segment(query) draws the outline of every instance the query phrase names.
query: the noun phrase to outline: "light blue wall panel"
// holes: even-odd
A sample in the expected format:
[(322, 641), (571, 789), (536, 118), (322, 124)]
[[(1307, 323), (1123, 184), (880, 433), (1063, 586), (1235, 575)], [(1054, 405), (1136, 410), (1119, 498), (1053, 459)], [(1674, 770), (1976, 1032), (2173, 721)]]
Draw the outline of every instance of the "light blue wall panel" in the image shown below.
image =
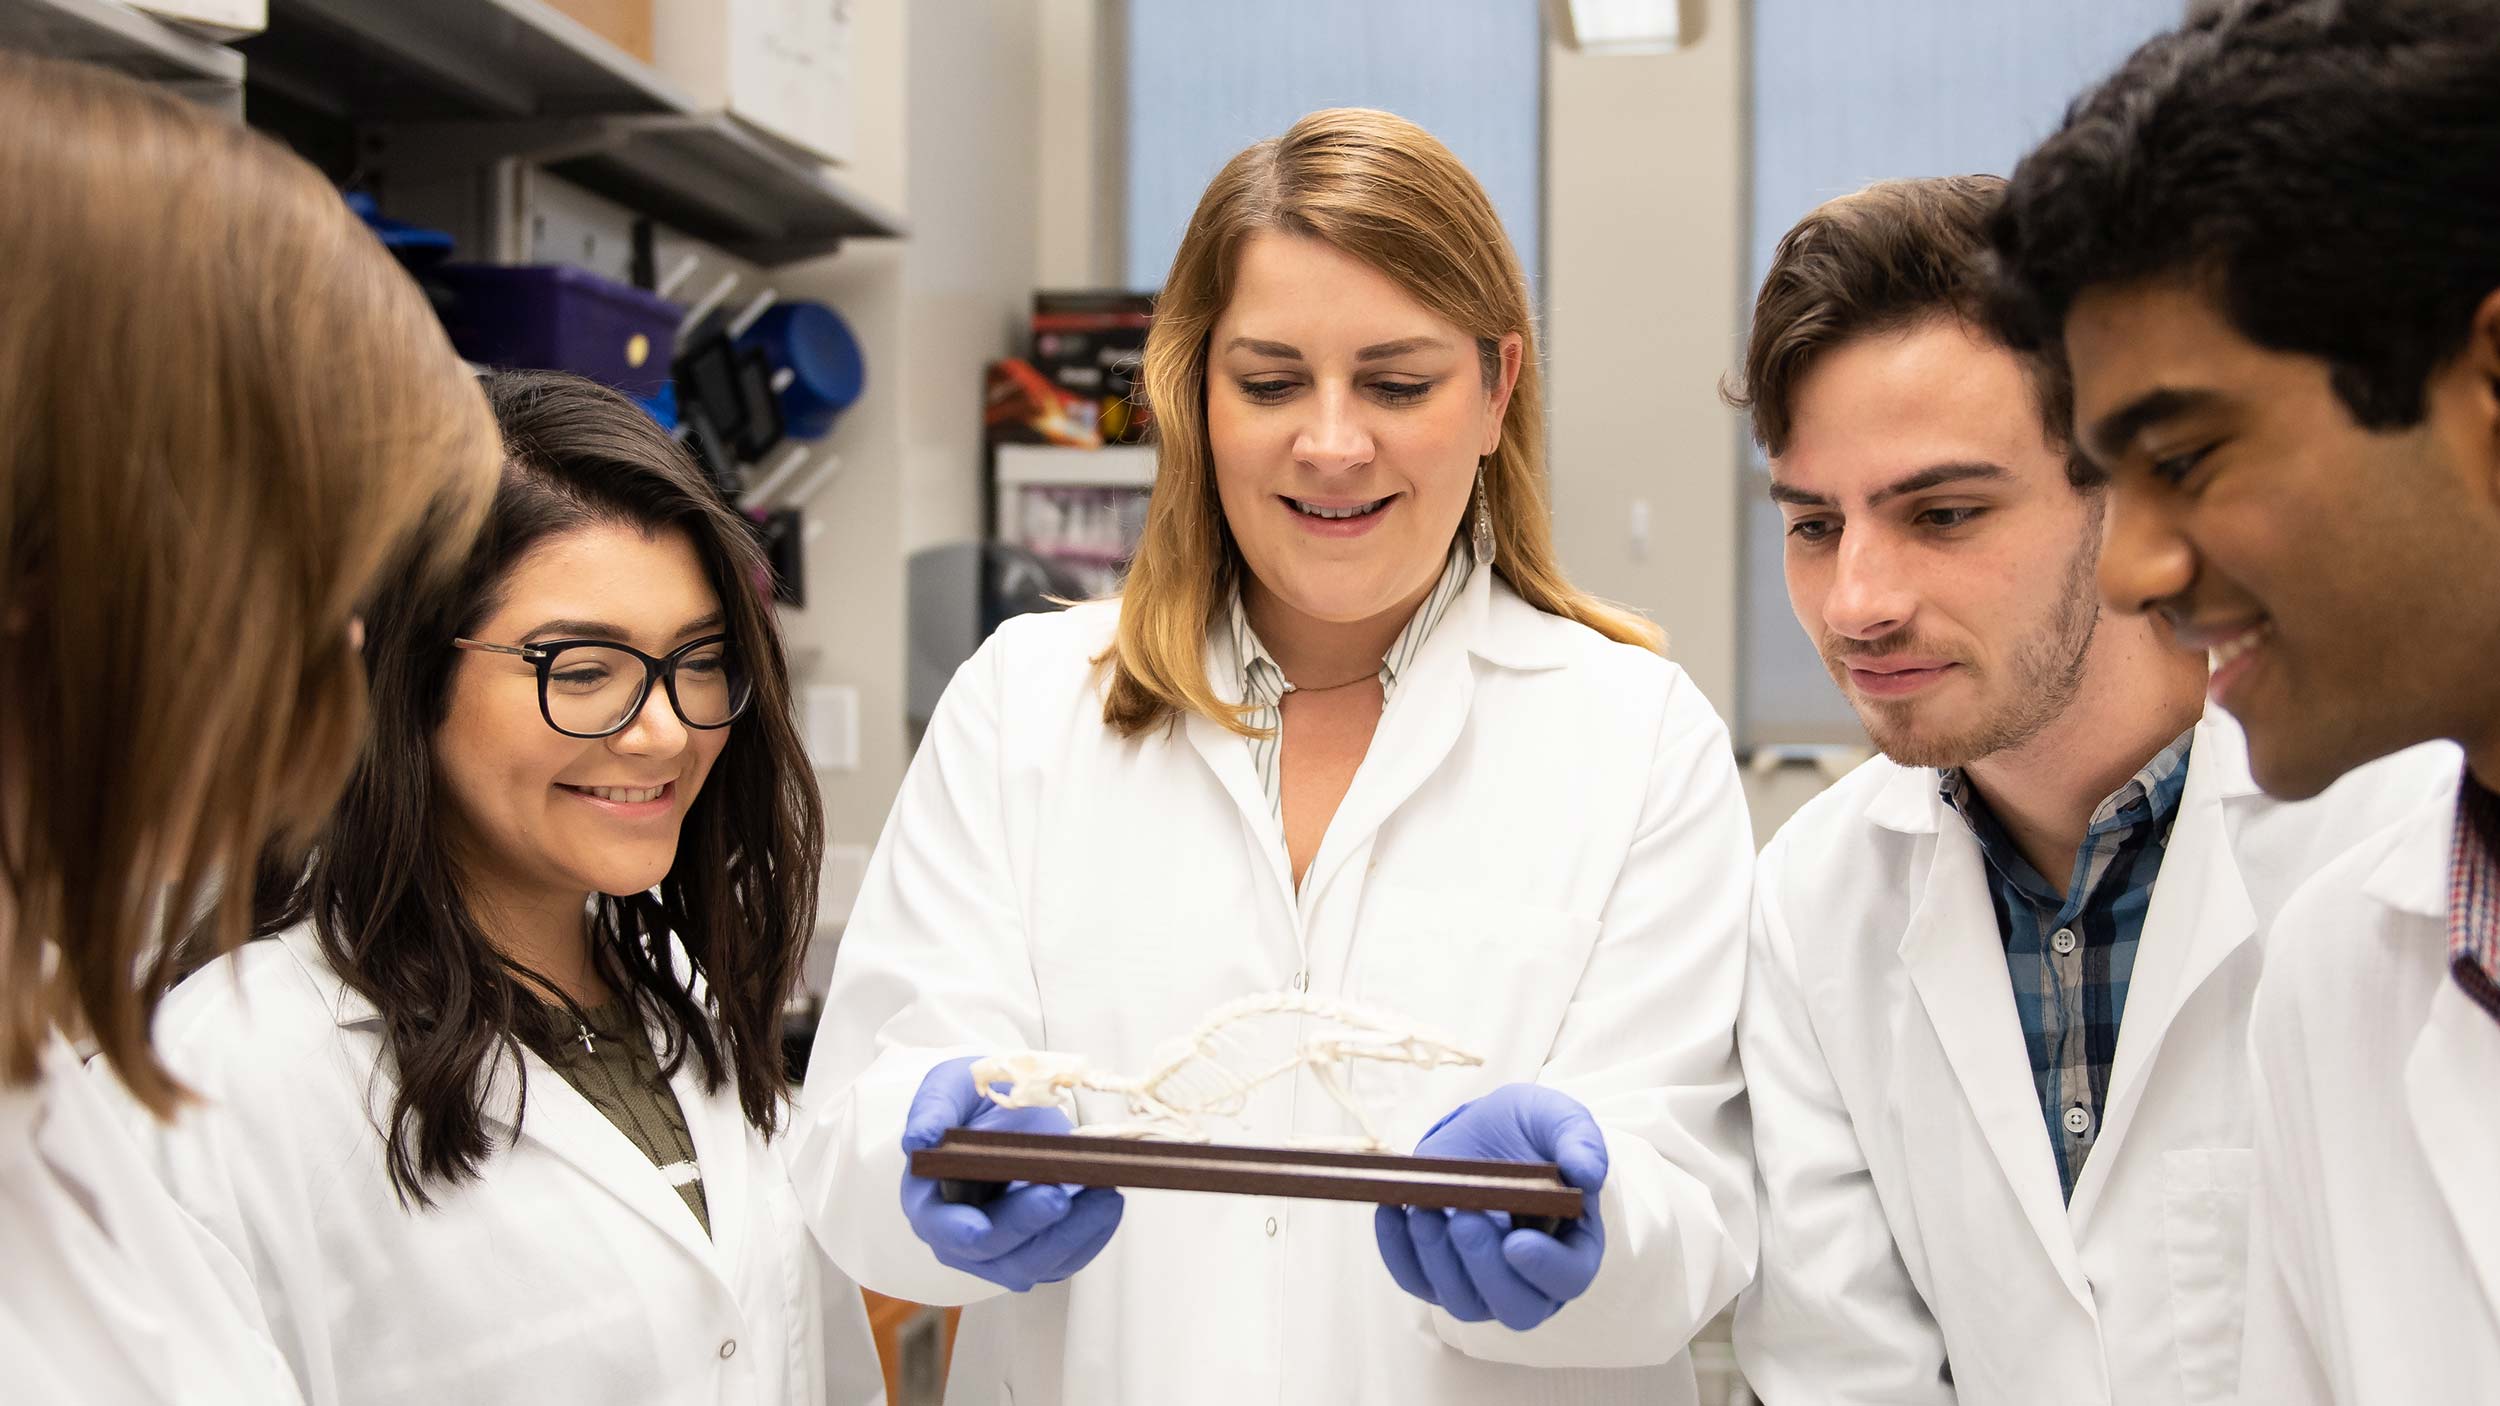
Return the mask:
[(1309, 111), (1335, 106), (1371, 106), (1394, 111), (1424, 126), (1446, 143), (1486, 187), (1533, 281), (1539, 266), (1542, 44), (1538, 0), (1270, 0), (1256, 6), (1189, 0), (1127, 0), (1126, 280), (1134, 288), (1159, 287), (1205, 184), (1238, 150), (1281, 132)]
[[(1751, 56), (1753, 171), (1750, 287), (1757, 286), (1779, 238), (1813, 206), (1879, 179), (1979, 172), (2008, 173), (2026, 150), (2055, 128), (2070, 100), (2151, 35), (2178, 22), (2184, 8), (2178, 0), (1754, 0)], [(1856, 735), (1855, 723), (1789, 611), (1779, 568), (1780, 531), (1778, 515), (1762, 504), (1759, 468), (1751, 468), (1738, 733), (1745, 742), (1836, 739)]]

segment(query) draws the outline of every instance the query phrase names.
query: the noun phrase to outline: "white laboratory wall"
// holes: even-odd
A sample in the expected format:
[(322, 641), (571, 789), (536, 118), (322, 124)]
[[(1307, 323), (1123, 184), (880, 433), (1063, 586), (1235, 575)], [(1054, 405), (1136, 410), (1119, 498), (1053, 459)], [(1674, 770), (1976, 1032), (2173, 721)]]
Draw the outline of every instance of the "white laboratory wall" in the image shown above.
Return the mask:
[(1672, 54), (1583, 55), (1554, 46), (1546, 57), (1547, 359), (1555, 529), (1564, 564), (1580, 586), (1648, 613), (1669, 631), (1669, 651), (1725, 716), (1734, 702), (1738, 429), (1715, 389), (1736, 344), (1741, 291), (1745, 131), (1743, 105), (1744, 8), (1734, 0), (1702, 0), (1698, 41)]
[(1124, 275), (1126, 7), (1122, 0), (1032, 0), (1039, 20), (1036, 130), (1040, 146), (1035, 286), (1047, 288), (1107, 288), (1123, 286)]
[(1029, 0), (913, 0), (908, 136), (913, 231), (905, 249), (903, 298), (906, 324), (898, 366), (904, 397), (902, 551), (983, 535), (982, 373), (986, 362), (1023, 351), (1036, 266), (1043, 149), (1038, 137), (1041, 10)]
[[(863, 241), (775, 280), (791, 296), (818, 298), (838, 308), (860, 337), (867, 363), (867, 389), (828, 441), (844, 467), (809, 507), (821, 529), (808, 546), (808, 606), (784, 616), (803, 683), (857, 689), (857, 766), (822, 774), (829, 840), (823, 926), (830, 931), (846, 916), (863, 854), (878, 839), (910, 755), (904, 715), (906, 558), (921, 546), (982, 536), (981, 367), (1018, 349), (1035, 281), (1089, 281), (1092, 267), (1048, 268), (1040, 247), (1047, 227), (1064, 242), (1092, 240), (1100, 215), (1083, 203), (1046, 222), (1044, 189), (1092, 188), (1102, 4), (1094, 0), (877, 0), (853, 6), (859, 142), (845, 177), (907, 219), (908, 236), (896, 242)], [(830, 951), (819, 951), (810, 975), (820, 982)]]

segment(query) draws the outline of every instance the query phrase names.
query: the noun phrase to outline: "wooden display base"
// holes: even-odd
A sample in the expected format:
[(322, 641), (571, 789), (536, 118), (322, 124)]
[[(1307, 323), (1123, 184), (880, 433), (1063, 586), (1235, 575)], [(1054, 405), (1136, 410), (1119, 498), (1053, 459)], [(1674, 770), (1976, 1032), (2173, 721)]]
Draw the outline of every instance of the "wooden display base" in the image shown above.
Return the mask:
[(1563, 1181), (1555, 1164), (1116, 1139), (1075, 1134), (1022, 1134), (954, 1128), (935, 1146), (911, 1154), (911, 1173), (941, 1182), (941, 1195), (949, 1202), (980, 1205), (1013, 1181), (1275, 1196), (1509, 1213), (1517, 1226), (1553, 1232), (1582, 1212), (1584, 1194)]

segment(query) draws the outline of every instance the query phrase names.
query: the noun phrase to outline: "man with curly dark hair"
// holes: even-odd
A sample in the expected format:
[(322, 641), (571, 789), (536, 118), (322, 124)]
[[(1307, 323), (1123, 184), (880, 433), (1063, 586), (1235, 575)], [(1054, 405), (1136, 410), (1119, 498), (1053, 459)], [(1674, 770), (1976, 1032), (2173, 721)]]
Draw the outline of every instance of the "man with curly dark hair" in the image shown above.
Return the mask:
[(2258, 0), (2204, 16), (2142, 48), (2022, 164), (1993, 223), (2004, 334), (2064, 360), (2073, 377), (2077, 445), (2112, 476), (2111, 521), (2099, 579), (2111, 604), (2163, 619), (2181, 646), (2210, 652), (2213, 695), (2245, 723), (2256, 779), (2277, 795), (2310, 796), (2356, 765), (2428, 738), (2461, 742), (2467, 763), (2409, 822), (2316, 874), (2278, 921), (2254, 1021), (2258, 1193), (2243, 1400), (2488, 1401), (2500, 1370), (2500, 876), (2500, 323), (2500, 7), (2487, 0)]

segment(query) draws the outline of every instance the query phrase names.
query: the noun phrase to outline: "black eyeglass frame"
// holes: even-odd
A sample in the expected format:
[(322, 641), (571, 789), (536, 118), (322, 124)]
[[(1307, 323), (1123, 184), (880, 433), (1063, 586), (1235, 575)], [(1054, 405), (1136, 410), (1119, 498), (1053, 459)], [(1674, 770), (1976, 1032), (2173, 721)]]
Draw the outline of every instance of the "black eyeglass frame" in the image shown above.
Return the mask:
[[(754, 690), (752, 678), (726, 720), (710, 724), (696, 723), (687, 717), (677, 692), (677, 670), (686, 655), (707, 646), (727, 644), (734, 648), (734, 640), (726, 632), (695, 639), (658, 658), (618, 641), (602, 639), (559, 639), (528, 645), (506, 645), (455, 637), (450, 643), (458, 649), (507, 655), (524, 659), (535, 666), (542, 719), (558, 734), (585, 740), (599, 740), (619, 734), (632, 726), (647, 703), (655, 680), (665, 688), (673, 711), (683, 725), (696, 730), (718, 730), (732, 725), (752, 705)], [(553, 662), (565, 650), (577, 647), (593, 647), (626, 653), (644, 664), (645, 676), (632, 702), (616, 725), (599, 732), (582, 732), (564, 727), (554, 720), (548, 694)]]

